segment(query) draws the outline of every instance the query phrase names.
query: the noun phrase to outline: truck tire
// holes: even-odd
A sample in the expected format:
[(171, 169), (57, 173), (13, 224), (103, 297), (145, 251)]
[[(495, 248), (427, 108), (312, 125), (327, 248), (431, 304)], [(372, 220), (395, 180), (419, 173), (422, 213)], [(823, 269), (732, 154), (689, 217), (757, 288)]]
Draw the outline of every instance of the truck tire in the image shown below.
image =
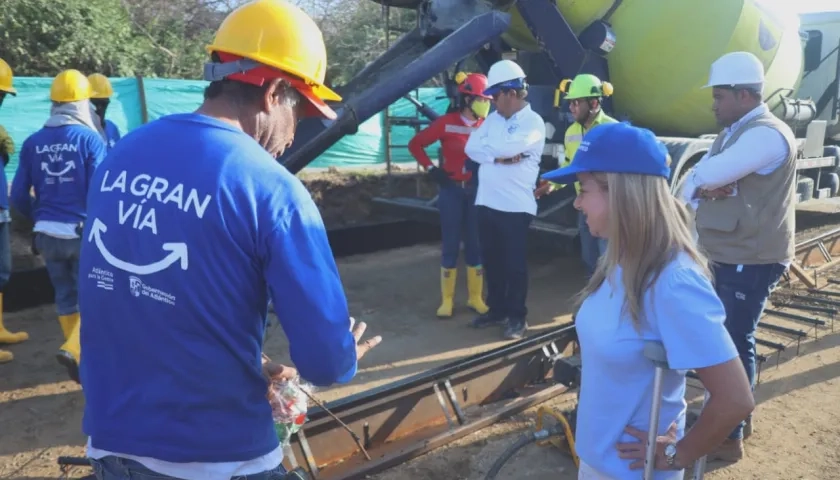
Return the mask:
[(657, 137), (666, 146), (670, 159), (671, 176), (668, 183), (671, 188), (672, 193), (679, 194), (679, 190), (682, 186), (682, 177), (706, 154), (712, 143), (711, 139), (702, 139), (678, 137)]
[(804, 176), (800, 176), (797, 181), (797, 193), (800, 198), (800, 202), (806, 202), (813, 199), (814, 187), (814, 181), (812, 178)]
[(819, 189), (828, 188), (830, 191), (830, 197), (836, 197), (840, 189), (840, 176), (836, 173), (824, 173), (820, 175)]

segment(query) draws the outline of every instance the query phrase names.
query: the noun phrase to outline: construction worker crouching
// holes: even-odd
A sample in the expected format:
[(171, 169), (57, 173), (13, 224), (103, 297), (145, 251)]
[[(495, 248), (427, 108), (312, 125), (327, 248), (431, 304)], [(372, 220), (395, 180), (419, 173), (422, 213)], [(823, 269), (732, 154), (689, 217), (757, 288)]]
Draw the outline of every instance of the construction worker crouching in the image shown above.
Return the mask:
[(113, 148), (117, 141), (121, 139), (121, 134), (118, 128), (112, 121), (105, 118), (106, 112), (110, 103), (110, 100), (113, 95), (113, 88), (107, 77), (99, 73), (95, 73), (88, 76), (93, 91), (91, 101), (98, 119), (105, 134), (105, 140), (109, 151)]
[(474, 319), (473, 326), (477, 328), (506, 324), (503, 336), (508, 339), (522, 338), (526, 331), (528, 279), (527, 256), (527, 242), (530, 224), (536, 214), (537, 206), (533, 192), (536, 185), (541, 157), (545, 143), (545, 123), (525, 99), (528, 89), (525, 73), (519, 65), (510, 60), (502, 60), (492, 65), (488, 73), (488, 89), (483, 93), (492, 96), (496, 109), (469, 138), (465, 147), (466, 155), (479, 165), (479, 181), (476, 201), (479, 211), (480, 240), (488, 290), (487, 300), (489, 311)]
[[(612, 94), (612, 85), (591, 74), (580, 74), (573, 79), (569, 85), (568, 79), (561, 84), (561, 90), (568, 86), (568, 91), (565, 97), (569, 102), (569, 108), (575, 122), (567, 128), (564, 139), (565, 161), (561, 166), (568, 166), (572, 161), (586, 133), (596, 126), (607, 123), (616, 123), (615, 119), (606, 114), (602, 109), (601, 99)], [(598, 260), (606, 252), (606, 239), (593, 235), (584, 213), (579, 210), (578, 217), (578, 224), (581, 247), (581, 255), (586, 269), (587, 277), (591, 277), (595, 270)], [(535, 193), (538, 198), (545, 194), (549, 194), (563, 186), (559, 184), (543, 181)], [(580, 182), (574, 182), (576, 193), (580, 194)]]
[[(737, 348), (751, 384), (754, 385), (756, 369), (755, 331), (767, 299), (794, 257), (797, 142), (791, 128), (773, 115), (762, 98), (764, 86), (764, 66), (756, 56), (747, 52), (734, 52), (722, 56), (711, 65), (708, 87), (712, 88), (713, 108), (718, 124), (723, 128), (709, 151), (687, 176), (682, 194), (685, 201), (696, 209), (696, 226), (699, 244), (714, 263), (714, 284), (726, 310), (726, 326)], [(743, 440), (752, 432), (752, 418), (747, 418), (709, 458), (735, 462), (743, 457)]]
[[(96, 167), (105, 157), (106, 147), (94, 124), (90, 108), (91, 84), (79, 70), (70, 69), (62, 72), (53, 79), (50, 91), (51, 115), (42, 128), (25, 140), (20, 151), (18, 167), (11, 188), (11, 204), (23, 215), (34, 221), (35, 244), (43, 259), (55, 292), (55, 303), (65, 341), (58, 353), (58, 361), (66, 367), (71, 378), (78, 382), (78, 365), (80, 360), (79, 333), (80, 323), (78, 291), (80, 237), (82, 225), (86, 217), (87, 195), (91, 177)], [(30, 189), (34, 189), (35, 198), (30, 197)]]
[[(26, 341), (29, 337), (28, 332), (11, 332), (5, 326), (3, 320), (3, 293), (10, 278), (12, 269), (10, 237), (11, 231), (11, 216), (9, 210), (8, 185), (5, 170), (15, 149), (13, 140), (4, 128), (0, 125), (0, 159), (2, 163), (0, 170), (0, 344), (14, 344)], [(4, 60), (0, 59), (0, 107), (7, 95), (17, 95), (16, 90), (13, 85), (13, 73), (11, 68)], [(12, 361), (14, 357), (10, 351), (0, 349), (0, 364)]]
[[(475, 204), (477, 182), (467, 163), (471, 162), (463, 151), (469, 135), (480, 126), (490, 111), (490, 97), (483, 93), (487, 86), (487, 78), (481, 74), (472, 73), (459, 78), (457, 105), (458, 110), (441, 116), (415, 135), (408, 144), (409, 151), (439, 185), (438, 207), (440, 215), (442, 240), (441, 271), (441, 288), (442, 302), (437, 311), (437, 317), (452, 317), (457, 273), (457, 263), (462, 241), (464, 245), (465, 262), (467, 267), (468, 306), (481, 315), (489, 311), (483, 299), (483, 277), (479, 238), (477, 212)], [(436, 167), (423, 149), (439, 140), (441, 145), (440, 167)]]
[[(80, 266), (80, 305), (83, 317), (81, 378), (85, 396), (83, 431), (88, 437), (87, 454), (100, 479), (160, 477), (187, 479), (281, 479), (283, 454), (267, 397), (271, 383), (301, 378), (319, 387), (353, 379), (360, 358), (381, 340), (378, 336), (359, 343), (366, 326), (353, 322), (320, 212), (301, 181), (275, 160), (293, 142), (298, 120), (310, 116), (335, 120), (336, 114), (325, 102), (341, 99), (325, 85), (326, 51), (320, 29), (301, 9), (285, 1), (255, 0), (238, 7), (223, 20), (208, 50), (211, 59), (204, 67), (205, 99), (196, 112), (168, 115), (139, 127), (116, 144), (93, 179)], [(293, 367), (261, 362), (269, 298), (288, 339)]]

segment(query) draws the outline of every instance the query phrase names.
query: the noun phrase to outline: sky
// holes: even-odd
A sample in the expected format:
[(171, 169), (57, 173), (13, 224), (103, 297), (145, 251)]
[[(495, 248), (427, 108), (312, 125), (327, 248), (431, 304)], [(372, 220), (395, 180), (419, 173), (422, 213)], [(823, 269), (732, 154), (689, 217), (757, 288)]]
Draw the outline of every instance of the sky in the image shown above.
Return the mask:
[(759, 0), (760, 2), (776, 6), (780, 8), (787, 9), (800, 13), (818, 12), (827, 11), (840, 11), (840, 0)]

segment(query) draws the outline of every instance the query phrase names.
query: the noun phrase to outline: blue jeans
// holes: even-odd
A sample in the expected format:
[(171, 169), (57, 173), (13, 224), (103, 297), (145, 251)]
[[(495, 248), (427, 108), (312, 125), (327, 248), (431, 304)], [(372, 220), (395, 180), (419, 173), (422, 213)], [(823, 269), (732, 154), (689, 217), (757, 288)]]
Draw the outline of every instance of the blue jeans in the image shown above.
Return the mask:
[[(147, 468), (140, 463), (132, 460), (114, 456), (107, 456), (100, 459), (89, 459), (90, 463), (98, 480), (177, 480), (177, 478), (158, 473)], [(281, 480), (285, 477), (286, 471), (281, 464), (277, 468), (256, 474), (235, 476), (230, 480)]]
[(0, 223), (0, 293), (10, 279), (12, 268), (11, 259), (10, 236), (10, 232), (11, 224), (8, 222)]
[[(713, 269), (716, 292), (724, 306), (726, 314), (725, 325), (734, 343), (745, 369), (750, 384), (754, 388), (756, 368), (755, 332), (769, 295), (780, 279), (786, 268), (780, 264), (748, 265), (714, 264)], [(741, 439), (746, 422), (742, 422), (730, 435), (729, 439)]]
[(585, 265), (587, 277), (591, 277), (596, 269), (598, 260), (606, 252), (607, 244), (607, 240), (602, 238), (596, 237), (592, 235), (586, 222), (586, 215), (582, 212), (578, 212), (578, 223), (580, 238), (582, 259)]
[(45, 261), (45, 265), (55, 292), (55, 301), (59, 316), (68, 315), (78, 312), (78, 274), (81, 238), (63, 239), (54, 237), (38, 232), (35, 239), (36, 247)]
[(477, 267), (482, 264), (480, 252), (478, 218), (475, 204), (476, 192), (475, 187), (468, 185), (463, 187), (458, 184), (439, 188), (439, 195), (437, 204), (440, 214), (442, 241), (442, 250), (441, 267), (446, 268), (456, 268), (462, 242), (464, 246), (465, 263), (469, 266)]
[(526, 303), (528, 288), (527, 241), (529, 234), (529, 226), (534, 216), (527, 213), (504, 212), (481, 206), (479, 206), (479, 221), (484, 272), (484, 276), (487, 286), (487, 304), (489, 308), (489, 315), (500, 318), (524, 319), (527, 315)]

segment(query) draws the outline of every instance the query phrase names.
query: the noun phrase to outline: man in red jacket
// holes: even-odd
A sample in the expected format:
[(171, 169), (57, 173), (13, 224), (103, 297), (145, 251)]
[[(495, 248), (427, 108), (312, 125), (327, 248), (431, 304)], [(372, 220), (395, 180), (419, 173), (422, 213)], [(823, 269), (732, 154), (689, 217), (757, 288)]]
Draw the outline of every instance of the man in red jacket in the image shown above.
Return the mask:
[[(483, 273), (479, 241), (475, 202), (477, 186), (477, 165), (466, 157), (464, 148), (471, 132), (479, 126), (490, 110), (490, 98), (482, 93), (487, 87), (487, 78), (483, 75), (474, 73), (467, 75), (459, 74), (457, 110), (439, 117), (410, 141), (408, 147), (411, 153), (439, 185), (438, 207), (440, 214), (442, 239), (441, 280), (442, 303), (437, 311), (437, 316), (442, 318), (451, 317), (457, 276), (457, 264), (460, 247), (463, 241), (467, 268), (469, 297), (466, 305), (481, 315), (489, 311), (483, 299)], [(436, 167), (423, 149), (437, 141), (441, 143), (440, 167)]]

